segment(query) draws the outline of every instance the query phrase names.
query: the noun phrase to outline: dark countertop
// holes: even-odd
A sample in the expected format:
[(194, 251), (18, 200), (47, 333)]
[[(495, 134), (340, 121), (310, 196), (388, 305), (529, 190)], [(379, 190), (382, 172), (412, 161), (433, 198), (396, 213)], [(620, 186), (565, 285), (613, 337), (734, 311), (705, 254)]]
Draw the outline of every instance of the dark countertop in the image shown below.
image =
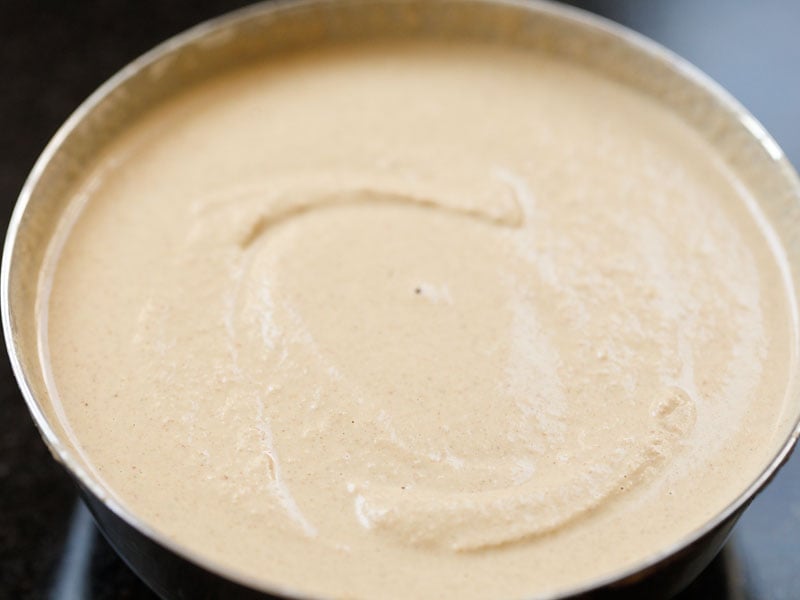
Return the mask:
[[(4, 0), (0, 5), (0, 215), (3, 230), (25, 177), (50, 136), (79, 103), (119, 68), (160, 41), (200, 21), (246, 4), (240, 1), (186, 0), (86, 0), (78, 3), (55, 0)], [(7, 360), (0, 360), (0, 598), (104, 599), (153, 597), (99, 536), (70, 481), (50, 457), (34, 427), (15, 384)], [(800, 164), (800, 36), (800, 2), (773, 0), (750, 2), (741, 0), (591, 0), (574, 3), (630, 26), (668, 46), (706, 71), (739, 98), (778, 140), (795, 166)], [(742, 519), (724, 552), (680, 600), (700, 598), (786, 600), (800, 599), (800, 456), (798, 452), (764, 493), (758, 497)]]

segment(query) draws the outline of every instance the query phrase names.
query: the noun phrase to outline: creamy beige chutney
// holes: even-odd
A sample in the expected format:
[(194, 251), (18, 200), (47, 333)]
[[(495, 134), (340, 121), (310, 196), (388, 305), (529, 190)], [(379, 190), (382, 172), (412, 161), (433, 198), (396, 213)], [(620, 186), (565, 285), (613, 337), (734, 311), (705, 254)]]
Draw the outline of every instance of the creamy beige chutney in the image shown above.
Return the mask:
[(49, 391), (77, 450), (112, 496), (169, 540), (249, 580), (336, 598), (519, 598), (588, 583), (664, 551), (718, 513), (754, 480), (776, 449), (795, 344), (787, 285), (747, 189), (698, 133), (654, 101), (585, 69), (535, 54), (474, 45), (401, 42), (288, 56), (218, 77), (148, 112), (104, 154), (79, 187), (40, 282), (41, 350), (51, 366)]

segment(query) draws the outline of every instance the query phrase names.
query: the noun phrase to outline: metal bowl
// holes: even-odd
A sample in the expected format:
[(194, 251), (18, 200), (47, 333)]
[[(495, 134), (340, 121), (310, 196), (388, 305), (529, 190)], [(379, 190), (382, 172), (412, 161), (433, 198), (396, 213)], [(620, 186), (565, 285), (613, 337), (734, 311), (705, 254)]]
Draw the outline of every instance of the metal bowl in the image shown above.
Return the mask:
[[(800, 182), (778, 146), (754, 118), (714, 82), (664, 48), (616, 24), (578, 10), (541, 1), (489, 0), (303, 0), (260, 4), (202, 24), (162, 44), (124, 68), (84, 102), (54, 136), (35, 165), (19, 197), (6, 238), (0, 280), (4, 334), (13, 369), (32, 416), (55, 459), (71, 474), (102, 532), (130, 567), (163, 598), (297, 598), (291, 591), (235, 575), (192, 550), (167, 539), (110, 496), (71, 444), (47, 394), (37, 340), (37, 288), (46, 247), (66, 209), (71, 189), (108, 144), (147, 109), (174, 94), (227, 69), (279, 53), (346, 40), (351, 42), (376, 38), (451, 38), (486, 41), (547, 53), (582, 64), (647, 95), (682, 117), (716, 149), (759, 200), (761, 210), (789, 261), (785, 275), (793, 292), (800, 284)], [(800, 385), (792, 380), (789, 395), (793, 403), (782, 418), (781, 445), (775, 448), (772, 460), (742, 493), (705, 525), (673, 545), (642, 559), (635, 567), (587, 583), (558, 597), (667, 597), (679, 591), (699, 573), (718, 552), (741, 513), (787, 459), (800, 433)]]

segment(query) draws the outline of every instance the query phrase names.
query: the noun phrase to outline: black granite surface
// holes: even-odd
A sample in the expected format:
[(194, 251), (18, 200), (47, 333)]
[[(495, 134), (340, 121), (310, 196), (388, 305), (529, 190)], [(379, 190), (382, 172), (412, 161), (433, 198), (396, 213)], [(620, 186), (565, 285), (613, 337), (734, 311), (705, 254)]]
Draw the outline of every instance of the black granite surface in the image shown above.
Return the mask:
[[(239, 1), (203, 0), (0, 0), (0, 226), (4, 229), (20, 188), (36, 157), (61, 122), (98, 85), (125, 64), (165, 38), (200, 21), (245, 4)], [(152, 594), (125, 566), (96, 531), (68, 478), (49, 456), (34, 427), (13, 380), (7, 360), (0, 360), (0, 598), (50, 598), (54, 600), (132, 598), (152, 598)], [(705, 70), (737, 96), (777, 139), (796, 166), (800, 163), (800, 3), (792, 0), (592, 0), (574, 3), (626, 24), (667, 45)], [(725, 551), (681, 598), (800, 600), (800, 453), (796, 455), (746, 513)]]

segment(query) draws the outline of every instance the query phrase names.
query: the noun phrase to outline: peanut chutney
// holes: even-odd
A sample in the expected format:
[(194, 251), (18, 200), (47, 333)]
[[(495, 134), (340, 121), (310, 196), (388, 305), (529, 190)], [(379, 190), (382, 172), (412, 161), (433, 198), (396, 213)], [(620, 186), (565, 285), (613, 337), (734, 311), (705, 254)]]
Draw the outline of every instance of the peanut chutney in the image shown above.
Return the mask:
[(42, 273), (40, 340), (52, 396), (75, 447), (112, 496), (163, 535), (238, 574), (307, 594), (340, 598), (517, 598), (552, 592), (619, 571), (668, 548), (724, 508), (753, 480), (775, 452), (794, 346), (789, 293), (755, 199), (714, 149), (683, 121), (652, 99), (590, 70), (543, 55), (479, 44), (418, 42), (358, 45), (285, 56), (218, 76), (152, 108), (113, 143), (82, 180)]

